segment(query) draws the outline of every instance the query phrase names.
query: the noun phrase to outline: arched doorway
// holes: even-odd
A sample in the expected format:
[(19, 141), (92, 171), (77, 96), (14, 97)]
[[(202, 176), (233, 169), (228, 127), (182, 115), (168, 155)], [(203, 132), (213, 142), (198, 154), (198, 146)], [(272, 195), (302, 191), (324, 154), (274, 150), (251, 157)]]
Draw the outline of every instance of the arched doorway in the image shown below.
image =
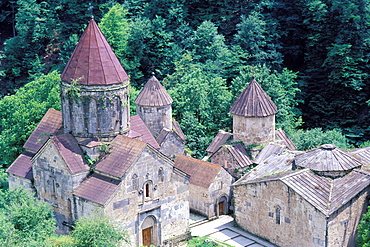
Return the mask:
[(217, 202), (217, 210), (218, 216), (227, 214), (228, 212), (228, 204), (226, 196), (222, 196), (222, 198), (221, 196)]
[(154, 216), (147, 216), (143, 222), (141, 226), (141, 238), (142, 242), (141, 246), (148, 246), (153, 245), (157, 246), (158, 244), (158, 235), (157, 222)]

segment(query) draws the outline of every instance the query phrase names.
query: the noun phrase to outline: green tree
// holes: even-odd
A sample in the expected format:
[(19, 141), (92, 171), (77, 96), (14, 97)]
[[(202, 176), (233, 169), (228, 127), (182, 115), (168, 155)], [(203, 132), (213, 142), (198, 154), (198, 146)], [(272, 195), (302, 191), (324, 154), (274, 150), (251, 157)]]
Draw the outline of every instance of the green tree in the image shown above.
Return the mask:
[(358, 234), (356, 242), (359, 247), (370, 247), (370, 207), (368, 207), (368, 211), (362, 216), (362, 220), (360, 222), (357, 229), (358, 229)]
[(81, 217), (76, 223), (75, 228), (71, 234), (75, 242), (75, 246), (82, 247), (88, 247), (92, 246), (96, 247), (115, 246), (120, 246), (124, 242), (129, 243), (129, 238), (124, 231), (117, 228), (114, 224), (110, 218), (104, 216), (99, 213), (95, 213), (92, 217)]
[(102, 32), (113, 49), (115, 54), (119, 59), (123, 67), (130, 69), (129, 64), (126, 58), (128, 47), (128, 40), (130, 32), (130, 25), (128, 19), (126, 18), (127, 12), (120, 4), (116, 4), (111, 7), (107, 13), (103, 16), (99, 25)]
[(302, 130), (304, 129), (292, 130), (287, 132), (289, 136), (293, 142), (296, 146), (298, 150), (304, 150), (302, 151), (313, 149), (318, 147), (324, 144), (333, 144), (338, 147), (342, 149), (349, 149), (353, 147), (348, 143), (347, 138), (342, 134), (340, 130), (336, 129), (332, 130), (323, 130), (320, 128), (313, 128), (315, 129)]
[(164, 80), (164, 84), (174, 85), (168, 91), (172, 98), (176, 99), (173, 104), (173, 112), (174, 116), (179, 122), (187, 137), (187, 147), (192, 151), (194, 156), (198, 157), (202, 157), (207, 146), (219, 129), (230, 129), (231, 120), (228, 113), (231, 102), (231, 94), (226, 85), (226, 80), (215, 74), (205, 70), (202, 66), (198, 66), (198, 64), (192, 64), (192, 59), (190, 54), (185, 54), (182, 60), (176, 64), (176, 72)]
[(60, 74), (54, 71), (46, 75), (41, 76), (17, 90), (15, 94), (13, 95), (3, 97), (0, 101), (0, 117), (1, 131), (0, 135), (1, 159), (0, 161), (3, 166), (9, 166), (21, 152), (23, 145), (48, 109), (53, 108), (57, 110), (61, 110), (60, 91), (59, 85), (60, 81)]
[(244, 70), (240, 72), (240, 75), (233, 80), (231, 84), (231, 89), (233, 96), (233, 101), (235, 100), (249, 83), (254, 75), (257, 81), (276, 105), (278, 109), (278, 112), (276, 116), (276, 124), (277, 128), (281, 128), (287, 131), (295, 128), (301, 126), (300, 113), (298, 106), (297, 93), (300, 91), (298, 87), (297, 74), (285, 68), (281, 72), (273, 71), (266, 65), (259, 65), (255, 67), (251, 66), (246, 66)]
[(31, 193), (22, 189), (16, 189), (14, 190), (10, 190), (0, 191), (0, 242), (5, 244), (5, 246), (42, 246), (45, 240), (54, 233), (56, 229), (55, 224), (55, 220), (53, 217), (53, 212), (50, 205), (45, 202), (39, 200)]

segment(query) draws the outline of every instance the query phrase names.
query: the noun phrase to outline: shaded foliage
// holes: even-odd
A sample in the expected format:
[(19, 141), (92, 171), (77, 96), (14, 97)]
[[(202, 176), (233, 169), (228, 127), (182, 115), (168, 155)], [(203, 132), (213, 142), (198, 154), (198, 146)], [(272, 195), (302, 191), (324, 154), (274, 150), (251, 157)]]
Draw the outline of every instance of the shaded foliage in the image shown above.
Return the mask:
[(370, 207), (368, 207), (368, 209), (367, 213), (363, 214), (362, 218), (358, 226), (358, 234), (356, 242), (359, 247), (370, 247)]

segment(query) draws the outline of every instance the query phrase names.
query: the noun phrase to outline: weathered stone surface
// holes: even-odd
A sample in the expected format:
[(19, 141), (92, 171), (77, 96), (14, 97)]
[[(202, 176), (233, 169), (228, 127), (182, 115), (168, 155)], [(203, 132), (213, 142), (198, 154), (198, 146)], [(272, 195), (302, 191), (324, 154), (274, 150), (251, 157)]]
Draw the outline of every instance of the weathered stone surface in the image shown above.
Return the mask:
[(120, 133), (127, 132), (129, 129), (129, 102), (128, 97), (129, 93), (128, 88), (128, 83), (127, 81), (121, 84), (105, 86), (85, 86), (81, 85), (75, 86), (79, 94), (79, 96), (71, 92), (72, 85), (67, 83), (61, 82), (61, 89), (63, 124), (65, 133), (69, 132), (78, 137), (110, 138), (115, 136)]
[(172, 106), (170, 105), (165, 106), (161, 107), (153, 107), (141, 106), (137, 105), (136, 107), (136, 111), (137, 113), (142, 119), (154, 137), (157, 137), (162, 129), (165, 128), (172, 130)]
[(254, 145), (259, 145), (267, 142), (274, 141), (275, 135), (275, 115), (272, 115), (264, 117), (248, 117), (233, 115), (233, 131), (234, 141), (240, 141), (244, 142), (245, 146)]

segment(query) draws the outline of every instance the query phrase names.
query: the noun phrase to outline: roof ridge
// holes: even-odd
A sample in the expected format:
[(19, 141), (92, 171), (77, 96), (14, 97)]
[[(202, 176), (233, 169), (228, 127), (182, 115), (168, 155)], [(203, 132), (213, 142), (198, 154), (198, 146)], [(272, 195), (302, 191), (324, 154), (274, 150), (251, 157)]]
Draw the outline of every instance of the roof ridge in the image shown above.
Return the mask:
[(332, 179), (331, 179), (330, 183), (330, 187), (329, 196), (326, 209), (326, 216), (329, 216), (330, 212), (332, 198), (333, 194), (334, 186), (334, 181), (336, 180)]

